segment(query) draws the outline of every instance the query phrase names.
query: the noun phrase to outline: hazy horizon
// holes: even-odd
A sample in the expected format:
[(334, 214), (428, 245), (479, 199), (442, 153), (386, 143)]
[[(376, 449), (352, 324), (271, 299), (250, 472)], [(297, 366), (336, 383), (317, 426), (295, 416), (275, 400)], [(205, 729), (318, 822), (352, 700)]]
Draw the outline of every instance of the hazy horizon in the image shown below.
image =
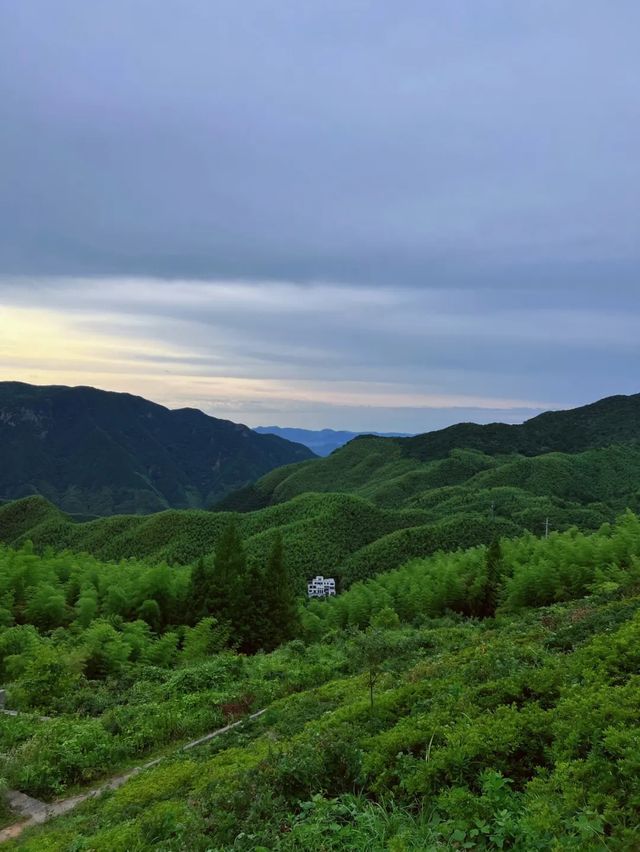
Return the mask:
[[(465, 416), (474, 410), (462, 408), (450, 408), (443, 412), (431, 411), (432, 415), (437, 422), (439, 413), (443, 418), (442, 422), (420, 431), (430, 431), (465, 422), (518, 424), (535, 417), (544, 411), (524, 410), (517, 412), (511, 409), (506, 416), (501, 416), (501, 412), (497, 410), (495, 419), (490, 419), (488, 411), (480, 412), (480, 418)], [(303, 426), (293, 426), (285, 422), (257, 423), (242, 421), (243, 425), (255, 430), (266, 430), (273, 429), (299, 431), (359, 434), (370, 434), (410, 436), (420, 433), (418, 431), (410, 432), (397, 429), (381, 430), (374, 426), (355, 429), (317, 425)], [(130, 393), (173, 410), (185, 408), (194, 408), (197, 406), (167, 404), (130, 391), (115, 391), (111, 388), (94, 385), (58, 383), (58, 386), (72, 388), (87, 388), (116, 393)], [(47, 387), (56, 386), (55, 382), (49, 385), (29, 382), (18, 379), (0, 379), (0, 381), (16, 382), (38, 387)], [(199, 408), (214, 417), (220, 416), (214, 412)]]

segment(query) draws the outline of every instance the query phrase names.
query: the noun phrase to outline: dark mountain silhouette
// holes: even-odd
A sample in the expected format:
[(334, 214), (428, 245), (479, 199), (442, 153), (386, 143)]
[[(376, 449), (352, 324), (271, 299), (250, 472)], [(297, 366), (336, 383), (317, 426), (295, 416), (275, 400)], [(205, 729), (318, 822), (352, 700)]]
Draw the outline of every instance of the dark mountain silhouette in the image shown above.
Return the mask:
[(271, 435), (259, 435), (243, 425), (211, 417), (196, 409), (172, 410), (133, 395), (103, 391), (88, 387), (36, 386), (15, 382), (4, 382), (0, 384), (0, 499), (7, 500), (40, 493), (68, 512), (83, 514), (147, 513), (167, 508), (203, 508), (281, 465), (312, 458), (314, 454), (305, 447)]

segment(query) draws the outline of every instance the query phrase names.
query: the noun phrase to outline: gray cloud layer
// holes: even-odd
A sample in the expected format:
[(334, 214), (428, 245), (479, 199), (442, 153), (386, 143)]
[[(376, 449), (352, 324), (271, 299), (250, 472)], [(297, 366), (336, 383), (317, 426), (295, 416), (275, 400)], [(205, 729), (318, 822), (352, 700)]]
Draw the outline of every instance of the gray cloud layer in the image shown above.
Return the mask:
[(613, 269), (621, 287), (635, 282), (638, 247), (640, 117), (637, 110), (639, 5), (631, 0), (513, 3), (506, 0), (366, 2), (351, 0), (248, 2), (196, 0), (95, 0), (57, 0), (54, 15), (48, 0), (0, 2), (0, 98), (4, 107), (0, 147), (0, 269), (5, 272), (145, 274), (213, 278), (221, 275), (419, 284), (557, 285), (568, 277), (586, 287), (602, 283), (591, 263)]
[[(469, 417), (492, 419), (491, 399), (513, 406), (502, 418), (519, 419), (530, 406), (578, 404), (613, 392), (636, 392), (640, 325), (640, 114), (638, 107), (640, 5), (635, 2), (464, 0), (329, 0), (301, 3), (296, 0), (93, 0), (44, 0), (0, 0), (0, 304), (68, 318), (87, 341), (106, 332), (124, 354), (112, 373), (130, 363), (191, 377), (183, 390), (167, 389), (164, 402), (198, 404), (250, 422), (273, 420), (289, 425), (415, 430)], [(240, 398), (205, 385), (207, 376), (263, 383)], [(17, 377), (47, 379), (47, 373), (15, 363)], [(359, 410), (329, 389), (363, 394)], [(454, 401), (425, 409), (418, 400), (442, 395)], [(482, 408), (455, 402), (456, 397), (487, 399)], [(90, 371), (85, 362), (77, 365), (79, 380)]]

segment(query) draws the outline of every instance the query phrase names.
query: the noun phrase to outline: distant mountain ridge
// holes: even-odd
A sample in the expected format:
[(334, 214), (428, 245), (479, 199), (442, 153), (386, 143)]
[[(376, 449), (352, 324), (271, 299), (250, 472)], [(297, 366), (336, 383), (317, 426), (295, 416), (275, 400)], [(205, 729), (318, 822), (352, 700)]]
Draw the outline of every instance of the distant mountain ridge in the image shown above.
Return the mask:
[(313, 451), (317, 455), (323, 457), (328, 455), (335, 450), (357, 437), (364, 435), (373, 435), (377, 437), (411, 437), (410, 433), (391, 432), (385, 433), (369, 431), (357, 432), (345, 430), (335, 430), (328, 428), (318, 430), (290, 427), (268, 426), (261, 426), (253, 429), (260, 434), (273, 434), (291, 441), (303, 444)]
[(587, 405), (571, 409), (545, 412), (520, 424), (495, 423), (484, 425), (462, 423), (440, 430), (411, 437), (403, 441), (403, 450), (406, 454), (422, 460), (444, 458), (454, 449), (474, 449), (491, 455), (514, 453), (531, 456), (552, 452), (575, 453), (615, 444), (640, 442), (640, 394), (611, 396)]
[[(385, 507), (415, 506), (454, 494), (439, 493), (444, 489), (460, 489), (456, 496), (463, 501), (469, 499), (469, 488), (499, 485), (533, 490), (541, 496), (558, 493), (558, 477), (563, 481), (562, 490), (579, 502), (596, 499), (601, 486), (578, 493), (585, 461), (592, 479), (596, 463), (593, 453), (612, 447), (624, 446), (634, 453), (640, 451), (640, 394), (630, 396), (613, 396), (580, 408), (544, 413), (518, 425), (461, 423), (444, 429), (407, 438), (357, 437), (328, 457), (270, 472), (251, 486), (224, 499), (219, 507), (245, 511), (284, 502), (307, 492), (336, 492), (356, 494)], [(628, 468), (636, 478), (630, 483), (625, 481), (623, 492), (631, 495), (640, 489), (635, 462)], [(616, 467), (618, 479), (625, 478), (625, 461), (610, 467), (610, 477)], [(560, 461), (558, 453), (567, 457)], [(606, 474), (606, 467), (598, 477)]]
[(196, 409), (171, 410), (137, 396), (104, 391), (88, 387), (37, 386), (16, 382), (0, 382), (0, 499), (7, 500), (34, 494), (42, 495), (69, 513), (100, 515), (153, 512), (168, 508), (203, 508), (279, 466), (314, 458), (309, 448), (272, 435), (258, 435), (246, 426), (211, 417)]
[[(313, 449), (316, 455), (327, 456), (329, 452), (322, 452), (323, 436), (327, 434), (327, 445), (335, 441), (334, 450), (354, 440), (366, 440), (370, 437), (391, 439), (397, 443), (402, 455), (426, 461), (446, 458), (453, 450), (462, 449), (477, 450), (489, 455), (518, 453), (529, 457), (550, 452), (575, 453), (615, 444), (640, 442), (640, 394), (628, 395), (615, 395), (584, 406), (564, 410), (544, 412), (520, 424), (493, 423), (481, 425), (469, 422), (459, 423), (439, 430), (416, 434), (336, 431), (327, 429), (317, 431), (279, 427), (257, 427), (260, 433), (277, 434), (290, 440), (295, 440)], [(318, 448), (312, 445), (317, 441)]]

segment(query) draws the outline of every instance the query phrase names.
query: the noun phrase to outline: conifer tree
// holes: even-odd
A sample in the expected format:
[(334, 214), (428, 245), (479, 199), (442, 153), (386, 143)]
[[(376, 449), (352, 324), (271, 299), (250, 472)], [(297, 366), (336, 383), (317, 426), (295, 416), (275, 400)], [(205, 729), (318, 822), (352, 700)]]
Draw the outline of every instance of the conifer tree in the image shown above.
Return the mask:
[(254, 653), (269, 646), (270, 626), (267, 597), (265, 595), (265, 574), (256, 561), (249, 565), (245, 575), (245, 594), (246, 606), (242, 623), (239, 627), (240, 649), (246, 653)]
[(285, 564), (282, 539), (279, 532), (274, 541), (264, 576), (264, 586), (266, 607), (269, 624), (269, 635), (264, 646), (265, 650), (270, 650), (294, 637), (298, 623), (298, 611), (294, 586)]
[(210, 603), (209, 599), (213, 582), (213, 573), (210, 566), (207, 566), (203, 557), (200, 557), (194, 565), (191, 572), (187, 604), (189, 612), (188, 621), (194, 625), (209, 614)]
[(246, 587), (246, 559), (242, 543), (235, 523), (231, 521), (222, 533), (216, 547), (213, 566), (212, 582), (208, 598), (208, 613), (214, 616), (221, 622), (229, 622), (233, 629), (232, 639), (236, 639), (236, 629), (242, 625), (246, 617), (246, 611), (249, 604)]
[(502, 553), (499, 539), (495, 538), (487, 549), (486, 558), (486, 575), (481, 602), (480, 613), (482, 617), (494, 617), (497, 608), (502, 569)]

